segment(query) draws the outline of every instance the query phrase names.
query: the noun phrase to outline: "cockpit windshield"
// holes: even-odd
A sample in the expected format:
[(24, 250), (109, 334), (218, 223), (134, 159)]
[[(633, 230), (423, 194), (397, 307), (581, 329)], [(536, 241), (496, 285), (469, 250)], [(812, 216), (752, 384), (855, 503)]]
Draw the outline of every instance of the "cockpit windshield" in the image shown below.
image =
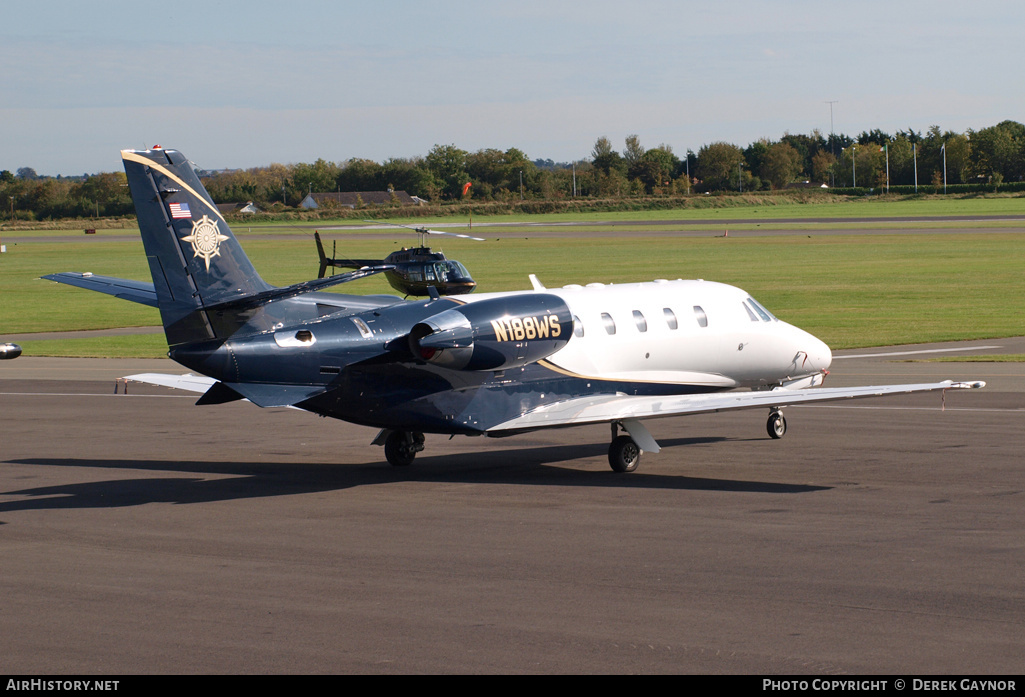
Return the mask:
[(453, 260), (446, 260), (434, 264), (438, 280), (442, 282), (453, 282), (469, 280), (470, 276), (468, 271), (460, 262)]
[(779, 321), (776, 317), (760, 304), (752, 298), (750, 297), (746, 300), (763, 321)]

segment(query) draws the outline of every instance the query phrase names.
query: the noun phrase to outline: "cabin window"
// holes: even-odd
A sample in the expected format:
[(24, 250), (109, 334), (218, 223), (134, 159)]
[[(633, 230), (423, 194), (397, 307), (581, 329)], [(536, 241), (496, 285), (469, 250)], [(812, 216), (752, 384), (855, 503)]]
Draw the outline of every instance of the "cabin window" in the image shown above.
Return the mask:
[(575, 336), (580, 337), (584, 337), (584, 327), (580, 319), (575, 314), (573, 317), (573, 332)]
[(424, 266), (424, 276), (426, 281), (435, 281), (434, 270), (433, 265), (429, 264)]
[(646, 320), (643, 315), (641, 311), (634, 310), (632, 314), (637, 328), (639, 332), (643, 333), (647, 331), (647, 325)]
[(603, 324), (608, 335), (612, 335), (616, 334), (616, 326), (614, 321), (610, 314), (602, 312), (601, 316)]
[(675, 314), (671, 308), (667, 307), (663, 309), (664, 318), (670, 330), (675, 330), (678, 328), (678, 322)]
[(693, 310), (698, 323), (700, 327), (707, 327), (708, 325), (707, 315), (701, 306), (693, 306)]

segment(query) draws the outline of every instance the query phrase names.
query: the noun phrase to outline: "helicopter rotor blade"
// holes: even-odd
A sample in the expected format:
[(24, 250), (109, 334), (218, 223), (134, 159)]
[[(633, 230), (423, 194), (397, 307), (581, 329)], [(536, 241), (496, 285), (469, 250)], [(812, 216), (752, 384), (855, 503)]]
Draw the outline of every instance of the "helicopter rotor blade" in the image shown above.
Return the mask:
[(394, 223), (390, 223), (366, 219), (362, 222), (364, 222), (387, 226), (405, 228), (422, 235), (443, 235), (469, 239), (477, 241), (485, 241), (485, 239), (465, 234), (456, 233), (430, 229), (423, 227), (416, 227)]
[(422, 232), (433, 235), (443, 235), (456, 237), (469, 239), (477, 241), (484, 241), (486, 239), (464, 234), (428, 229), (423, 229)]

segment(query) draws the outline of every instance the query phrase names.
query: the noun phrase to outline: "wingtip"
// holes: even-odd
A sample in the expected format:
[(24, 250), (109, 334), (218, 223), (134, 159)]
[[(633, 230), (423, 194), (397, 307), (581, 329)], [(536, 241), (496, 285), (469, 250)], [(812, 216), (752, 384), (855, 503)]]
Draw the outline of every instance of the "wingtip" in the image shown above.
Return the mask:
[(949, 388), (952, 389), (980, 389), (986, 386), (986, 382), (982, 381), (963, 381), (957, 382), (948, 380)]

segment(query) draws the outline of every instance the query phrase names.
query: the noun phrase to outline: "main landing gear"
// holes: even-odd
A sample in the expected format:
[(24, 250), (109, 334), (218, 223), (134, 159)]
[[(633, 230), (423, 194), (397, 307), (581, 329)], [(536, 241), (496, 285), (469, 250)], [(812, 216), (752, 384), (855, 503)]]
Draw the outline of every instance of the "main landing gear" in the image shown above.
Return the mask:
[(608, 458), (611, 467), (614, 471), (622, 473), (631, 472), (637, 469), (640, 459), (641, 450), (629, 435), (614, 436), (609, 448)]
[(390, 431), (384, 439), (384, 444), (386, 459), (392, 466), (407, 466), (412, 464), (417, 453), (423, 450), (425, 441), (424, 434), (420, 432)]
[[(612, 441), (609, 448), (608, 456), (609, 464), (614, 471), (622, 473), (635, 471), (639, 465), (643, 445), (645, 450), (658, 453), (660, 449), (645, 427), (636, 419), (624, 422), (611, 422), (611, 429)], [(628, 432), (624, 435), (618, 435), (621, 427)]]
[(782, 412), (779, 408), (771, 408), (766, 426), (768, 435), (774, 439), (780, 439), (785, 435), (787, 428), (787, 424)]

